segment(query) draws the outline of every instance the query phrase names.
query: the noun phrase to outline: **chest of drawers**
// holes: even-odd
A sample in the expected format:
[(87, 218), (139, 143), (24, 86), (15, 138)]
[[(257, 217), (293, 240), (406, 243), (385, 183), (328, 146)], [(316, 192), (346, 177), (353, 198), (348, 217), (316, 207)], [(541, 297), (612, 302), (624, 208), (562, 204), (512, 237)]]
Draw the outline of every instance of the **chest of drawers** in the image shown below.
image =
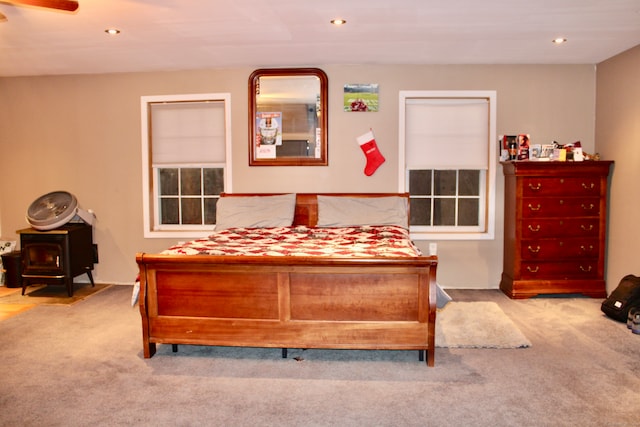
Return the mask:
[(511, 298), (524, 298), (542, 294), (582, 294), (594, 297), (606, 297), (604, 274), (606, 243), (606, 226), (608, 175), (612, 161), (558, 162), (522, 162), (503, 162), (505, 188), (504, 249), (503, 270), (500, 289)]

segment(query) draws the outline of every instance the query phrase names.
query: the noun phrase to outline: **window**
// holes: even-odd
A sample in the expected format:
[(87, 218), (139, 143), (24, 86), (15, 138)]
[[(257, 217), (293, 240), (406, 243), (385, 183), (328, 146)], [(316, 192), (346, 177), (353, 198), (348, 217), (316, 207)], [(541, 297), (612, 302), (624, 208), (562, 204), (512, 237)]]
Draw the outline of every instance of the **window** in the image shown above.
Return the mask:
[(416, 239), (460, 240), (493, 239), (495, 222), (495, 179), (497, 159), (495, 125), (496, 95), (494, 91), (400, 91), (400, 168), (400, 192), (409, 192), (411, 201), (410, 220), (411, 235)]
[(221, 192), (231, 192), (230, 107), (230, 94), (198, 94), (196, 95), (143, 96), (141, 100), (142, 108), (142, 144), (144, 211), (144, 223), (145, 237), (199, 237), (209, 235), (215, 223), (217, 201)]

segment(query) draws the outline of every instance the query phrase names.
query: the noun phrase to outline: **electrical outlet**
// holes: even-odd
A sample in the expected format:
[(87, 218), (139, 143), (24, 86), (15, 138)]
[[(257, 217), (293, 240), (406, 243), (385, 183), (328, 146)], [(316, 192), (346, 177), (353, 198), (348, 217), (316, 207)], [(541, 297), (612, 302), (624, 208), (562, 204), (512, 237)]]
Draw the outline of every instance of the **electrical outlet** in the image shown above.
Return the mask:
[(437, 243), (429, 243), (429, 254), (430, 256), (434, 256), (437, 255)]

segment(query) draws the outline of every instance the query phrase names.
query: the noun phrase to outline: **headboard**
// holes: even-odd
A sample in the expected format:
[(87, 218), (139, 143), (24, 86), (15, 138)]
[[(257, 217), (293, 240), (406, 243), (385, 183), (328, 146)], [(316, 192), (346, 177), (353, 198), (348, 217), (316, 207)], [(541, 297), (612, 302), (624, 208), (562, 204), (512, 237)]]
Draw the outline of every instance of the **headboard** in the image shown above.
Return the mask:
[[(293, 225), (302, 225), (312, 227), (317, 226), (318, 212), (317, 196), (319, 195), (349, 197), (388, 197), (390, 196), (403, 197), (407, 199), (407, 206), (409, 206), (409, 193), (296, 193), (296, 202)], [(222, 193), (220, 197), (247, 196), (265, 196), (281, 194), (284, 193)]]

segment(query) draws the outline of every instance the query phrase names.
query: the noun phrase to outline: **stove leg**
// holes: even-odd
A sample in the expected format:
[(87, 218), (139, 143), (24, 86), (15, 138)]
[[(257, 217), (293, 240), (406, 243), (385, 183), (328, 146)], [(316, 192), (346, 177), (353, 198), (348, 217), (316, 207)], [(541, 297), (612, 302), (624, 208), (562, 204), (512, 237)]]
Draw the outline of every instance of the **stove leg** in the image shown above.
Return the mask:
[(73, 295), (73, 278), (69, 278), (65, 280), (66, 284), (67, 292), (69, 297), (72, 297)]
[(95, 287), (94, 281), (91, 270), (89, 268), (87, 271), (87, 274), (90, 280), (90, 282), (93, 288), (94, 287)]

